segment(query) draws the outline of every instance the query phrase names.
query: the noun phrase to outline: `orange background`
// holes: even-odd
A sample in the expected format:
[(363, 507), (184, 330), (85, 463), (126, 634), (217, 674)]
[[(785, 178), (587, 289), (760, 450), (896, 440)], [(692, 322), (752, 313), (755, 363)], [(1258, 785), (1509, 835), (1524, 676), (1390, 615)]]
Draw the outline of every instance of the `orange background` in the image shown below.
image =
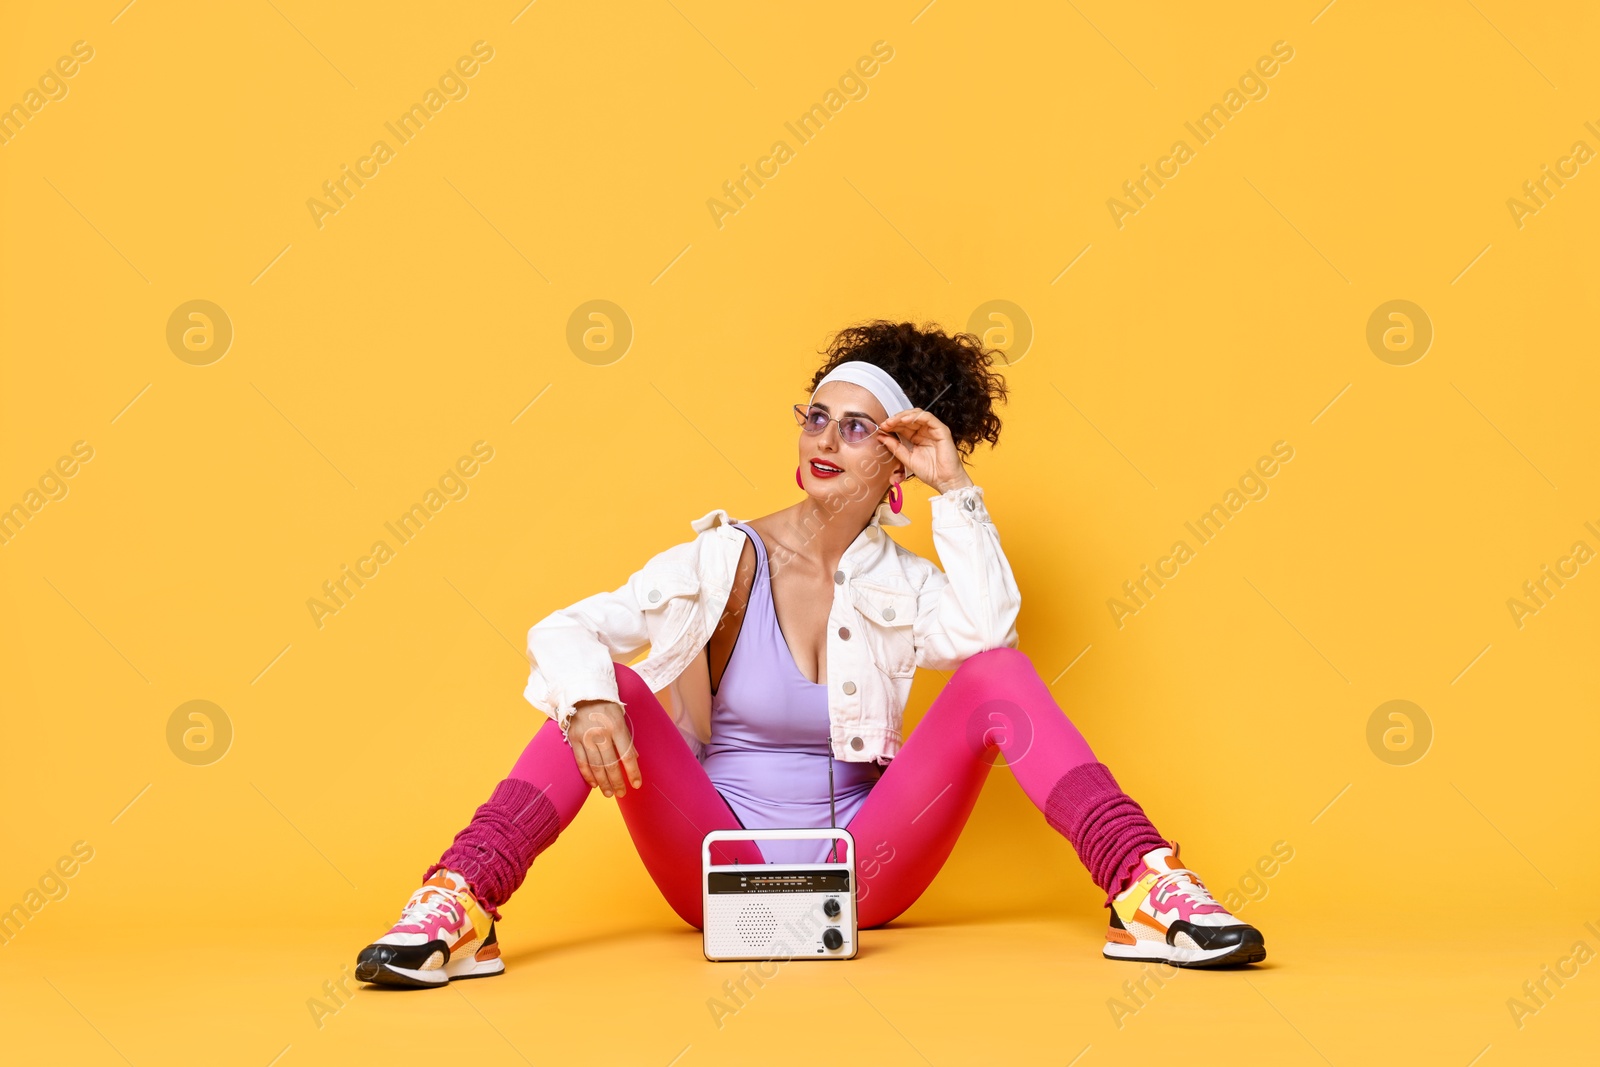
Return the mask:
[[(1600, 982), (1585, 966), (1518, 1028), (1507, 1001), (1583, 942), (1600, 951), (1592, 795), (1600, 580), (1589, 563), (1520, 627), (1506, 603), (1600, 524), (1593, 251), (1600, 183), (1585, 164), (1532, 215), (1507, 206), (1600, 125), (1596, 19), (1583, 4), (1247, 5), (822, 5), (795, 12), (710, 4), (465, 4), (446, 11), (288, 2), (218, 7), (114, 2), (13, 8), (0, 31), (0, 105), (25, 96), (80, 39), (94, 53), (0, 150), (0, 506), (20, 503), (76, 441), (94, 452), (0, 549), (0, 689), (7, 740), (0, 906), (18, 902), (78, 840), (94, 852), (0, 952), (7, 1059), (31, 1063), (303, 1063), (460, 1056), (491, 1062), (805, 1062), (842, 1047), (882, 1063), (1144, 1063), (1179, 1050), (1193, 1061), (1551, 1063), (1590, 1057)], [(1139, 970), (1101, 960), (1099, 892), (1001, 768), (946, 869), (917, 906), (846, 966), (787, 970), (719, 1030), (705, 1007), (737, 967), (711, 964), (655, 891), (609, 802), (591, 801), (505, 911), (506, 977), (410, 998), (365, 990), (329, 1017), (307, 1007), (377, 934), (543, 718), (522, 700), (521, 634), (545, 613), (620, 582), (713, 506), (752, 518), (792, 503), (796, 402), (833, 330), (880, 315), (966, 328), (973, 319), (1011, 359), (1001, 445), (972, 464), (1023, 590), (1022, 648), (1105, 761), (1217, 893), (1248, 890), (1271, 956), (1250, 974), (1185, 973), (1120, 1017), (1110, 1003)], [(481, 440), (494, 457), (320, 629), (305, 604)], [(1280, 440), (1294, 458), (1120, 628), (1107, 605)], [(319, 228), (308, 205), (480, 41), (494, 54)], [(233, 734), (221, 760), (194, 766), (169, 747), (169, 719), (193, 699), (219, 706)], [(894, 52), (807, 144), (785, 130), (880, 40)], [(1418, 306), (1434, 333), (1426, 352), (1369, 348), (1368, 319), (1393, 299)], [(1281, 41), (1294, 51), (1206, 144), (1186, 130)], [(1432, 734), (1424, 755), (1369, 746), (1368, 720), (1390, 700), (1414, 703)], [(169, 345), (169, 319), (193, 299), (220, 307), (233, 335), (225, 353)], [(781, 138), (794, 155), (720, 228), (706, 203)], [(573, 349), (568, 322), (590, 300), (614, 303), (632, 332), (627, 348)], [(1181, 138), (1194, 154), (1130, 216), (1107, 207)], [(925, 487), (917, 486), (900, 542), (931, 555)], [(943, 682), (921, 673), (912, 720)], [(1251, 881), (1279, 841), (1294, 857)]]

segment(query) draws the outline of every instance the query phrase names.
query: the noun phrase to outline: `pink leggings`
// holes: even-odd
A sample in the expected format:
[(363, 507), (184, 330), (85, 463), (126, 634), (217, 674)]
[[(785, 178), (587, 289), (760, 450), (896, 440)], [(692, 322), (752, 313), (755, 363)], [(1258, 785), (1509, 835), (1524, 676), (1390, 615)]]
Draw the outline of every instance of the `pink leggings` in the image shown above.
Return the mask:
[[(948, 858), (999, 753), (1026, 794), (1054, 828), (1068, 838), (1109, 900), (1130, 878), (1144, 852), (1167, 844), (1110, 775), (1054, 700), (1025, 653), (1001, 647), (964, 660), (885, 770), (847, 827), (857, 843), (858, 921), (863, 929), (888, 923), (918, 899)], [(634, 739), (643, 786), (629, 789), (617, 802), (636, 849), (674, 912), (698, 929), (702, 921), (701, 846), (707, 832), (740, 825), (660, 703), (631, 667), (615, 663), (619, 692)], [(519, 884), (535, 856), (571, 823), (591, 791), (555, 721), (546, 721), (537, 731), (510, 774), (428, 874), (444, 866), (462, 873), (491, 915)], [(757, 843), (733, 840), (713, 849), (714, 862), (763, 863)]]

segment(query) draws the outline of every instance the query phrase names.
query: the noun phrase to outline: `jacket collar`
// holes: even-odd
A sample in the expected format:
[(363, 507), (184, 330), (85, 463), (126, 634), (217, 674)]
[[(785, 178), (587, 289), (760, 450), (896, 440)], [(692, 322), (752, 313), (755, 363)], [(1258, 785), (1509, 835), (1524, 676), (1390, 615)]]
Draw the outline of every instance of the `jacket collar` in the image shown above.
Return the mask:
[(903, 513), (896, 514), (887, 503), (882, 503), (875, 510), (874, 516), (870, 525), (889, 526), (901, 526), (911, 524), (911, 519)]
[(714, 509), (698, 519), (690, 521), (691, 528), (698, 534), (719, 525), (730, 525), (733, 521), (726, 510), (719, 508)]

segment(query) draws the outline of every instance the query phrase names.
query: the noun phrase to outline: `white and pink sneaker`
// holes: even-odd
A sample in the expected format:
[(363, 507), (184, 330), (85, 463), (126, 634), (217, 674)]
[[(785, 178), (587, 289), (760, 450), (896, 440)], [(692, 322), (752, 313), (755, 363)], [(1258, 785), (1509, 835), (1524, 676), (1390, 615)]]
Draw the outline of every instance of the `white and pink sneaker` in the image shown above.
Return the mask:
[(493, 922), (469, 890), (465, 878), (450, 870), (440, 870), (411, 895), (398, 922), (385, 934), (359, 953), (355, 976), (361, 982), (414, 988), (443, 985), (452, 980), (495, 976), (505, 971)]
[(1180, 865), (1175, 841), (1172, 847), (1155, 848), (1142, 857), (1143, 866), (1131, 885), (1113, 899), (1103, 957), (1110, 959), (1165, 963), (1181, 967), (1225, 967), (1260, 962), (1266, 957), (1263, 935), (1255, 928), (1235, 918), (1211, 896), (1195, 873)]

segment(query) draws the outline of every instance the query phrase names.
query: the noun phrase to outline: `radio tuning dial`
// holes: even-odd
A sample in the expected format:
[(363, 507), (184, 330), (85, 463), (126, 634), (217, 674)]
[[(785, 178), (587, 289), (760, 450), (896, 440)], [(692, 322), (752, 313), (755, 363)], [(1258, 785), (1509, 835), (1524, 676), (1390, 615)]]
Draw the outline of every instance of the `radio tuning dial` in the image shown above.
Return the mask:
[(843, 940), (842, 934), (837, 928), (829, 927), (823, 933), (822, 938), (823, 942), (827, 949), (832, 950), (837, 950), (842, 946)]
[(841, 909), (837, 900), (830, 897), (824, 901), (822, 908), (825, 915), (831, 918), (836, 918), (839, 916)]

